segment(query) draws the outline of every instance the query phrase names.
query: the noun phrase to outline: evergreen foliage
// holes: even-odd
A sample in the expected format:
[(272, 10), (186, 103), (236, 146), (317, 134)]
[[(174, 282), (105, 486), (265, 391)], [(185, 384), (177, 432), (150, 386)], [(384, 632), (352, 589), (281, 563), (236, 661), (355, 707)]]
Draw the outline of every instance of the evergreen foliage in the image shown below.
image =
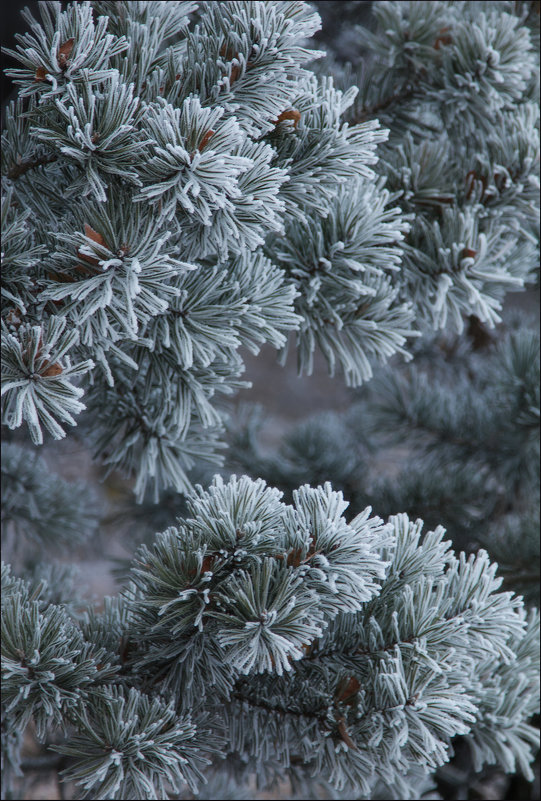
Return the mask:
[[(376, 118), (390, 131), (388, 140), (377, 150), (380, 157), (376, 170), (386, 177), (388, 190), (396, 192), (402, 209), (412, 225), (404, 244), (402, 265), (397, 281), (403, 297), (413, 301), (420, 324), (425, 328), (463, 328), (464, 315), (473, 314), (490, 326), (501, 320), (501, 302), (506, 292), (519, 288), (538, 264), (539, 220), (539, 11), (536, 3), (395, 1), (372, 3), (372, 14), (366, 26), (356, 26), (325, 40), (337, 85), (355, 83), (360, 91), (345, 117), (353, 124)], [(343, 64), (344, 50), (349, 61)]]
[[(360, 91), (336, 89), (331, 78), (302, 67), (316, 54), (303, 43), (318, 27), (318, 14), (301, 2), (139, 3), (87, 2), (61, 5), (40, 2), (41, 23), (25, 12), (30, 29), (10, 53), (22, 66), (9, 72), (20, 89), (7, 114), (3, 146), (5, 265), (3, 272), (3, 420), (11, 429), (26, 424), (35, 443), (43, 441), (43, 428), (59, 439), (86, 407), (97, 454), (106, 466), (136, 476), (136, 496), (167, 489), (187, 491), (195, 454), (216, 462), (223, 416), (216, 398), (241, 386), (241, 345), (256, 352), (265, 341), (287, 353), (288, 339), (296, 340), (299, 369), (311, 372), (315, 347), (355, 386), (371, 377), (374, 363), (408, 351), (407, 340), (422, 325), (462, 327), (464, 315), (473, 313), (491, 325), (498, 321), (504, 292), (522, 287), (535, 265), (538, 174), (538, 106), (535, 101), (537, 65), (528, 5), (463, 3), (375, 3), (378, 29), (359, 33), (361, 45), (378, 57), (364, 59)], [(346, 86), (354, 76), (346, 70), (337, 79)]]
[[(526, 723), (538, 703), (537, 615), (526, 616), (521, 598), (498, 591), (501, 581), (484, 550), (472, 557), (454, 555), (441, 527), (422, 535), (422, 521), (410, 522), (404, 513), (384, 522), (366, 509), (348, 522), (343, 515), (348, 503), (328, 485), (294, 491), (292, 505), (283, 504), (280, 493), (260, 480), (216, 478), (207, 492), (199, 487), (189, 500), (189, 516), (137, 551), (125, 592), (106, 603), (103, 613), (92, 611), (79, 623), (63, 607), (40, 600), (41, 587), (35, 589), (3, 570), (3, 699), (12, 731), (21, 728), (32, 714), (42, 740), (61, 726), (69, 737), (53, 747), (71, 758), (65, 776), (82, 786), (82, 798), (166, 798), (183, 784), (196, 791), (205, 775), (233, 769), (240, 785), (253, 777), (261, 788), (290, 775), (298, 790), (326, 786), (347, 797), (356, 792), (369, 797), (379, 781), (396, 797), (416, 797), (407, 772), (429, 771), (449, 760), (454, 735), (464, 735), (471, 744), (478, 764), (497, 762), (507, 771), (523, 770), (528, 777), (537, 730)], [(5, 748), (15, 766), (13, 734)]]

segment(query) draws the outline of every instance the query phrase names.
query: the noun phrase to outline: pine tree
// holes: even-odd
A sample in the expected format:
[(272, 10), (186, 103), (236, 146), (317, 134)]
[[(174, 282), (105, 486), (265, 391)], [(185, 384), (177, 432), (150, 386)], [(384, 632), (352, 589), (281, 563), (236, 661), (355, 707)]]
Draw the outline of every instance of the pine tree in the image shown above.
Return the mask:
[[(352, 388), (370, 379), (377, 364), (393, 363), (393, 372), (374, 386), (372, 413), (389, 435), (414, 418), (438, 434), (467, 425), (460, 401), (428, 395), (436, 418), (424, 415), (430, 384), (395, 368), (396, 357), (422, 359), (433, 330), (496, 325), (505, 295), (535, 278), (538, 209), (538, 32), (532, 3), (377, 2), (373, 30), (358, 30), (363, 66), (359, 76), (354, 42), (349, 67), (313, 48), (320, 20), (312, 5), (294, 0), (199, 2), (85, 2), (41, 2), (10, 54), (20, 66), (7, 72), (19, 88), (6, 113), (2, 153), (2, 540), (10, 563), (2, 567), (2, 795), (16, 798), (32, 765), (24, 759), (23, 739), (32, 731), (73, 795), (83, 798), (241, 798), (287, 781), (292, 797), (418, 797), (460, 743), (469, 748), (477, 770), (488, 763), (531, 780), (537, 738), (539, 622), (528, 584), (505, 586), (485, 548), (498, 557), (495, 537), (462, 540), (451, 524), (456, 554), (435, 514), (426, 533), (412, 502), (415, 481), (389, 502), (384, 487), (362, 506), (342, 482), (356, 470), (352, 439), (339, 460), (328, 457), (335, 429), (306, 427), (306, 451), (285, 461), (267, 486), (270, 465), (250, 445), (229, 450), (255, 477), (216, 474), (225, 442), (226, 397), (243, 386), (243, 353), (269, 343), (284, 359), (294, 346), (300, 372), (311, 373), (316, 348)], [(468, 430), (469, 443), (500, 426), (498, 459), (468, 463), (463, 471), (506, 502), (499, 542), (535, 523), (534, 470), (539, 414), (535, 335), (517, 331), (482, 368), (462, 352), (462, 390), (480, 412)], [(132, 517), (154, 519), (153, 535), (137, 547), (121, 592), (97, 605), (79, 599), (76, 576), (68, 566), (43, 561), (68, 548), (91, 546), (100, 514), (93, 487), (57, 476), (47, 459), (70, 425), (108, 474), (126, 474), (139, 506)], [(441, 475), (417, 445), (418, 480), (441, 485)], [(495, 368), (504, 398), (496, 410), (485, 403)], [(457, 470), (453, 500), (468, 521), (467, 499)]]

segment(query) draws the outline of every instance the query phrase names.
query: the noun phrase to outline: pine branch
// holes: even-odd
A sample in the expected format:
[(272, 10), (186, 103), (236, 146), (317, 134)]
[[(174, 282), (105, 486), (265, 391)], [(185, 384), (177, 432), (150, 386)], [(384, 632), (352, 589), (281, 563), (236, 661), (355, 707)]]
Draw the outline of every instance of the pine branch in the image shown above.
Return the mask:
[(400, 90), (382, 99), (376, 103), (368, 107), (363, 107), (359, 116), (358, 114), (352, 124), (360, 124), (364, 122), (368, 119), (378, 115), (382, 111), (386, 111), (392, 107), (396, 103), (403, 103), (411, 99), (415, 96), (416, 88), (416, 84), (409, 80)]
[(59, 772), (66, 766), (66, 758), (58, 754), (45, 754), (24, 758), (21, 763), (21, 768), (23, 772), (37, 771), (42, 772), (56, 771)]
[(269, 713), (278, 715), (280, 717), (291, 716), (300, 720), (312, 720), (322, 724), (327, 728), (329, 724), (328, 709), (317, 711), (300, 711), (276, 706), (261, 700), (256, 701), (239, 691), (235, 691), (231, 695), (232, 698), (255, 709), (259, 709)]

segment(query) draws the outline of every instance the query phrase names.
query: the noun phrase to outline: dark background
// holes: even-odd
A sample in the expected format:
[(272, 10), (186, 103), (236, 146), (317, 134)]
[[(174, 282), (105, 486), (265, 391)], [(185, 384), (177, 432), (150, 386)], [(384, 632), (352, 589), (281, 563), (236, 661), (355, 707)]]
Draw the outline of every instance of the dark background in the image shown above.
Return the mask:
[[(21, 10), (27, 6), (35, 16), (38, 16), (38, 5), (37, 0), (30, 0), (30, 2), (21, 0), (9, 0), (2, 4), (2, 8), (0, 12), (0, 24), (2, 50), (6, 47), (15, 48), (16, 43), (14, 37), (15, 33), (23, 33), (28, 30), (28, 26), (21, 15)], [(2, 105), (11, 99), (11, 95), (14, 88), (11, 79), (4, 75), (3, 70), (20, 66), (14, 59), (6, 55), (2, 52), (2, 66), (1, 85)]]

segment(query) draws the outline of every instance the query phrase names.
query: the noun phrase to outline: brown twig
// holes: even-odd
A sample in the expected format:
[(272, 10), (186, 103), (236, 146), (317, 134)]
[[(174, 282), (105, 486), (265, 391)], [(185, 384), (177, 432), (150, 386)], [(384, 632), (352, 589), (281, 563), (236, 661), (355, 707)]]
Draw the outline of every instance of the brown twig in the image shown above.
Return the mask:
[(14, 165), (7, 173), (7, 177), (12, 180), (16, 180), (30, 170), (53, 162), (57, 160), (58, 156), (55, 154), (52, 155), (39, 157), (39, 158), (22, 161), (18, 164)]

